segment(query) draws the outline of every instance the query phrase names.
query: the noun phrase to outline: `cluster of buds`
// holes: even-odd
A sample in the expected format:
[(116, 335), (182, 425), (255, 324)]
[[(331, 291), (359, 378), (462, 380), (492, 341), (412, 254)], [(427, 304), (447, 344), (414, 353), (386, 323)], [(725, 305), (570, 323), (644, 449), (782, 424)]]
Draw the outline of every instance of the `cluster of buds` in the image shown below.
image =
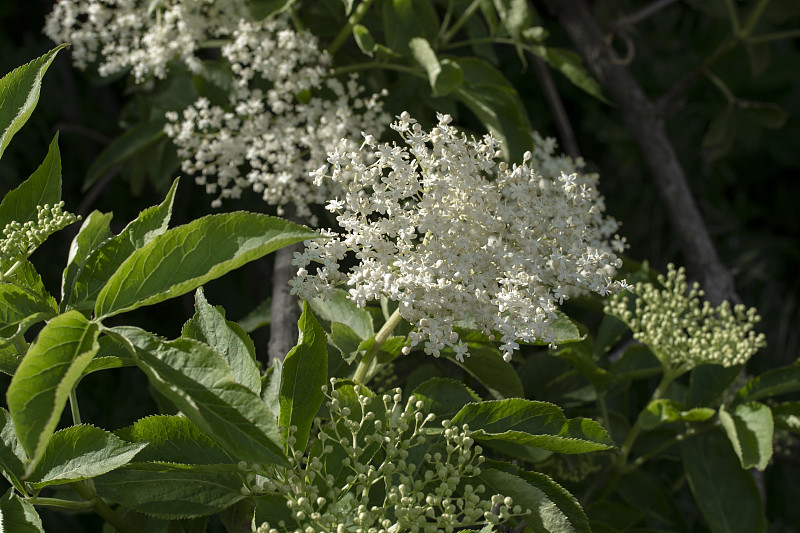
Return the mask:
[(0, 261), (8, 262), (27, 257), (52, 234), (77, 221), (79, 217), (71, 213), (63, 211), (64, 201), (52, 205), (46, 204), (37, 207), (37, 218), (23, 223), (12, 221), (3, 228), (3, 237), (0, 241)]

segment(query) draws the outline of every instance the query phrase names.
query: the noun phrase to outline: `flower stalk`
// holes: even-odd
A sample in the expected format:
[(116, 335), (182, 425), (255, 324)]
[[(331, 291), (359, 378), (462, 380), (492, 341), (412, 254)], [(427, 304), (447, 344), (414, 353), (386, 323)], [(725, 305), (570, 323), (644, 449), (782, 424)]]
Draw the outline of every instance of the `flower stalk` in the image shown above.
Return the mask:
[(374, 375), (377, 365), (376, 357), (380, 348), (389, 337), (397, 325), (401, 322), (402, 318), (398, 307), (388, 319), (376, 335), (374, 344), (360, 362), (354, 374), (354, 380), (362, 384), (368, 382), (370, 378)]

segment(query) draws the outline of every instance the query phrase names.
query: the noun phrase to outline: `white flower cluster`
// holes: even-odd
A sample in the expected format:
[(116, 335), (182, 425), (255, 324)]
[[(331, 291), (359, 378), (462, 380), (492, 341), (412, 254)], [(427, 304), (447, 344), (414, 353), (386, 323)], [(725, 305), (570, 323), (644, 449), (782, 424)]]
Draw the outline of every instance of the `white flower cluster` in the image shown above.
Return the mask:
[(13, 221), (7, 224), (2, 231), (3, 237), (0, 241), (0, 262), (13, 261), (20, 258), (25, 258), (29, 255), (52, 234), (80, 219), (76, 215), (63, 211), (64, 201), (51, 206), (47, 204), (36, 206), (38, 219), (28, 221), (23, 224)]
[[(247, 493), (277, 493), (285, 498), (298, 527), (294, 529), (284, 522), (259, 524), (258, 533), (317, 533), (321, 531), (338, 532), (389, 533), (404, 532), (419, 533), (452, 532), (459, 527), (498, 523), (524, 511), (499, 494), (486, 498), (484, 485), (471, 486), (469, 478), (480, 475), (481, 447), (474, 445), (468, 427), (452, 427), (448, 421), (442, 421), (443, 430), (438, 437), (423, 429), (435, 416), (422, 414), (422, 403), (411, 396), (403, 407), (401, 390), (379, 397), (355, 384), (352, 388), (354, 401), (347, 401), (336, 388), (327, 394), (331, 420), (324, 424), (317, 420), (318, 438), (306, 460), (302, 450), (294, 450), (290, 468), (281, 468), (270, 465), (264, 473), (248, 475)], [(441, 443), (423, 456), (419, 453), (410, 454), (431, 439), (442, 439)], [(381, 505), (370, 504), (370, 496), (386, 491)], [(463, 495), (454, 492), (463, 482)], [(341, 473), (342, 466), (347, 475)]]
[(130, 68), (138, 83), (151, 76), (165, 78), (169, 61), (179, 58), (191, 71), (199, 71), (201, 63), (195, 54), (207, 40), (227, 37), (241, 18), (249, 16), (245, 0), (58, 0), (46, 21), (44, 31), (49, 38), (58, 43), (71, 42), (74, 63), (81, 69), (96, 64), (100, 76), (108, 76)]
[[(521, 165), (497, 164), (498, 142), (488, 134), (480, 141), (458, 133), (448, 115), (439, 115), (439, 124), (427, 133), (405, 112), (391, 127), (399, 133), (408, 147), (377, 143), (372, 135), (365, 134), (362, 145), (344, 138), (328, 156), (329, 165), (314, 172), (319, 184), (330, 173), (330, 179), (345, 189), (344, 196), (331, 200), (326, 208), (336, 213), (342, 233), (322, 232), (328, 238), (309, 242), (303, 254), (295, 254), (294, 264), (299, 267), (292, 290), (305, 298), (330, 294), (335, 284), (348, 284), (350, 297), (359, 307), (384, 296), (399, 303), (400, 314), (417, 328), (409, 335), (413, 345), (423, 342), (426, 353), (437, 355), (449, 345), (461, 359), (468, 351), (453, 328), (459, 320), (470, 320), (487, 335), (499, 333), (505, 360), (509, 361), (519, 342), (555, 341), (550, 325), (556, 317), (557, 305), (575, 291), (592, 291), (603, 295), (621, 290), (627, 286), (612, 279), (621, 263), (606, 241), (617, 225), (605, 217), (590, 178), (573, 174), (543, 175), (536, 170), (535, 161), (551, 159), (545, 149), (536, 156), (527, 152)], [(347, 273), (339, 267), (349, 252), (359, 261)], [(320, 264), (314, 275), (307, 270), (312, 263)]]
[(689, 289), (684, 267), (677, 269), (670, 263), (666, 277), (660, 274), (658, 278), (663, 290), (651, 283), (636, 283), (634, 290), (636, 296), (634, 312), (630, 310), (628, 295), (616, 295), (609, 299), (605, 307), (605, 312), (625, 322), (632, 331), (635, 339), (648, 346), (665, 367), (685, 372), (701, 364), (718, 364), (727, 367), (743, 364), (760, 348), (766, 346), (765, 335), (753, 332), (754, 326), (760, 319), (755, 308), (746, 308), (742, 303), (732, 307), (727, 300), (715, 308), (707, 301), (701, 302), (703, 292), (695, 282)]
[(202, 98), (181, 114), (171, 113), (165, 131), (177, 146), (184, 173), (197, 174), (196, 183), (205, 186), (208, 193), (218, 195), (211, 205), (218, 207), (224, 198), (238, 198), (245, 189), (251, 188), (282, 213), (285, 205), (293, 205), (297, 216), (317, 224), (309, 205), (324, 204), (338, 189), (330, 187), (314, 187), (309, 174), (326, 160), (326, 147), (334, 145), (341, 137), (356, 135), (364, 128), (378, 128), (388, 120), (376, 93), (363, 98), (364, 89), (353, 76), (346, 84), (330, 76), (329, 57), (319, 50), (316, 39), (308, 32), (294, 32), (283, 17), (259, 22), (241, 21), (233, 33), (231, 43), (222, 47), (220, 55), (231, 64), (235, 79), (228, 108), (217, 106)]

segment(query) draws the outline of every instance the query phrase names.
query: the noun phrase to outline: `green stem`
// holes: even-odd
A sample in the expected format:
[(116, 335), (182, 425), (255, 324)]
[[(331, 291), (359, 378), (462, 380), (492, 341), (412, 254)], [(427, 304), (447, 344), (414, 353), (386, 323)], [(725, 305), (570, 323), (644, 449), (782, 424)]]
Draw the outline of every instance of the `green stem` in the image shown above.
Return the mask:
[(605, 393), (601, 393), (598, 391), (596, 392), (597, 400), (597, 404), (600, 411), (601, 416), (602, 420), (602, 424), (606, 429), (608, 431), (609, 435), (613, 439), (611, 432), (610, 422), (607, 407), (605, 401)]
[(751, 35), (758, 23), (771, 0), (760, 0), (753, 9), (745, 22), (744, 27), (741, 33), (741, 38), (746, 39)]
[(31, 497), (26, 499), (25, 501), (33, 505), (40, 506), (55, 507), (60, 508), (80, 510), (93, 509), (95, 504), (95, 501), (84, 501), (64, 500), (56, 498)]
[(363, 384), (366, 383), (374, 372), (372, 368), (377, 354), (381, 346), (385, 342), (402, 319), (398, 308), (389, 318), (376, 335), (374, 343), (367, 354), (363, 357), (356, 369), (353, 380)]
[(23, 261), (23, 259), (18, 259), (9, 269), (9, 270), (4, 273), (0, 276), (0, 280), (3, 280), (7, 278), (16, 272), (17, 269), (22, 265)]
[(347, 24), (341, 29), (327, 49), (327, 52), (332, 56), (342, 45), (352, 32), (353, 27), (360, 22), (370, 8), (374, 1), (375, 0), (363, 0), (360, 4), (347, 20)]
[(441, 37), (441, 43), (445, 44), (450, 41), (466, 22), (469, 18), (480, 5), (482, 0), (473, 0), (473, 1), (464, 12), (461, 16), (447, 32)]
[(334, 74), (337, 75), (363, 70), (374, 69), (378, 69), (393, 70), (414, 75), (418, 77), (428, 79), (421, 72), (411, 67), (392, 63), (376, 62), (368, 62), (364, 63), (358, 63), (350, 65), (338, 67), (334, 69)]
[[(638, 436), (641, 431), (641, 425), (639, 421), (641, 412), (634, 425), (629, 432), (620, 450), (621, 454), (617, 461), (617, 468), (622, 471), (626, 465), (627, 459)], [(660, 399), (677, 376), (677, 374), (670, 369), (666, 369), (659, 384), (653, 393), (648, 404), (653, 401)]]
[(800, 29), (793, 30), (790, 30), (752, 37), (748, 38), (746, 41), (747, 44), (760, 44), (778, 40), (800, 38)]
[(697, 429), (699, 428), (689, 427), (686, 432), (677, 435), (666, 441), (654, 449), (638, 457), (628, 465), (625, 467), (625, 473), (638, 469), (640, 467), (646, 462), (674, 445), (679, 443), (688, 438), (705, 432), (713, 428), (715, 425), (708, 425), (708, 427)]
[(116, 513), (97, 495), (95, 491), (82, 482), (74, 482), (69, 485), (85, 500), (92, 503), (92, 509), (117, 530), (120, 533), (144, 533), (134, 527), (125, 521)]
[(712, 82), (723, 95), (726, 99), (729, 105), (735, 104), (736, 98), (727, 87), (724, 82), (711, 72), (709, 68), (704, 68), (703, 71), (704, 75)]

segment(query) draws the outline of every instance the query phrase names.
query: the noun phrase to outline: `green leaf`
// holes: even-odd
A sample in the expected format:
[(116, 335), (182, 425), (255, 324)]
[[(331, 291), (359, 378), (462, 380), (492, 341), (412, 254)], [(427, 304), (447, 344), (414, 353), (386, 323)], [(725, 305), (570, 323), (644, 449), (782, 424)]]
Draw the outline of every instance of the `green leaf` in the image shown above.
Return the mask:
[(166, 464), (161, 471), (154, 471), (150, 466), (140, 471), (129, 467), (116, 470), (94, 479), (94, 483), (99, 493), (130, 508), (148, 515), (168, 519), (178, 519), (209, 515), (220, 512), (244, 498), (240, 490), (243, 485), (237, 473), (229, 472), (205, 473), (190, 470), (183, 471), (170, 469)]
[(312, 310), (319, 320), (331, 323), (337, 322), (345, 325), (352, 329), (362, 340), (372, 337), (375, 333), (371, 314), (366, 309), (360, 308), (348, 297), (348, 293), (341, 289), (335, 289), (330, 299), (319, 297), (308, 300)]
[(689, 396), (689, 406), (710, 406), (720, 398), (741, 373), (742, 366), (725, 367), (720, 365), (707, 364), (698, 366), (692, 370), (690, 379)]
[(761, 375), (750, 380), (737, 394), (737, 400), (746, 401), (754, 401), (777, 395), (791, 393), (800, 390), (800, 358), (793, 363), (793, 364), (770, 370)]
[(438, 97), (450, 94), (463, 80), (463, 74), (459, 65), (450, 59), (445, 59), (440, 62), (430, 44), (426, 39), (419, 37), (414, 37), (409, 43), (409, 47), (416, 61), (426, 70), (431, 88), (434, 96)]
[(202, 342), (219, 352), (227, 361), (232, 371), (235, 381), (245, 386), (257, 394), (261, 392), (260, 370), (256, 359), (255, 346), (250, 338), (238, 324), (226, 320), (224, 309), (220, 306), (212, 307), (206, 300), (202, 288), (198, 288), (195, 294), (195, 304), (196, 314), (183, 327), (182, 336)]
[(524, 152), (534, 150), (530, 124), (527, 112), (514, 86), (498, 71), (487, 62), (478, 58), (460, 57), (449, 57), (450, 60), (459, 65), (463, 74), (463, 82), (454, 91), (456, 98), (469, 108), (495, 137), (502, 142), (502, 149), (505, 158), (511, 161), (520, 161)]
[(254, 309), (238, 322), (239, 324), (245, 332), (249, 333), (266, 326), (271, 323), (271, 298), (268, 298), (263, 301)]
[(135, 458), (137, 462), (158, 461), (176, 463), (187, 465), (230, 465), (235, 464), (232, 458), (221, 447), (216, 444), (192, 422), (184, 416), (164, 415), (153, 415), (139, 420), (131, 426), (116, 431), (115, 434), (123, 440), (134, 443), (148, 443), (147, 447), (140, 451)]
[(262, 384), (261, 397), (274, 419), (278, 420), (280, 415), (280, 392), (283, 370), (283, 361), (279, 359), (275, 359), (267, 370), (262, 380)]
[[(74, 306), (82, 309), (91, 308), (98, 294), (109, 279), (132, 253), (166, 231), (169, 222), (178, 180), (175, 180), (164, 201), (160, 204), (143, 210), (136, 219), (129, 224), (116, 236), (105, 241), (86, 257), (78, 269), (69, 299), (62, 306)], [(102, 233), (103, 229), (97, 230)]]
[(352, 363), (362, 351), (358, 349), (363, 341), (361, 337), (348, 326), (337, 322), (331, 323), (331, 332), (330, 339), (334, 346), (341, 352), (342, 356), (347, 363)]
[[(594, 502), (587, 507), (586, 511), (590, 519), (594, 533), (602, 533), (607, 530), (603, 526), (608, 526), (608, 530), (615, 531), (626, 531), (639, 522), (644, 516), (641, 510), (619, 503), (606, 500)], [(603, 524), (599, 529), (598, 524)]]
[(41, 458), (60, 418), (70, 393), (99, 348), (98, 342), (99, 326), (90, 322), (78, 311), (71, 311), (54, 318), (43, 328), (21, 362), (8, 388), (7, 401), (18, 437), (31, 460), (28, 466), (27, 475), (32, 471)]
[(28, 63), (17, 68), (0, 79), (0, 133), (0, 156), (1, 158), (12, 137), (16, 134), (29, 118), (38, 102), (42, 79), (45, 73), (59, 51), (68, 45), (62, 44), (53, 49), (46, 54)]
[(640, 471), (636, 470), (621, 477), (615, 488), (616, 493), (630, 506), (636, 509), (640, 509), (649, 517), (674, 527), (681, 531), (688, 531), (683, 519), (683, 515), (678, 509), (673, 499), (651, 476)]
[(62, 275), (62, 282), (61, 297), (64, 304), (67, 296), (72, 294), (74, 283), (85, 261), (104, 242), (111, 237), (110, 224), (112, 213), (102, 213), (94, 210), (84, 221), (78, 233), (73, 240), (70, 247), (67, 263)]
[(102, 475), (130, 462), (137, 453), (147, 446), (146, 442), (133, 444), (125, 442), (113, 434), (89, 425), (80, 425), (67, 428), (53, 434), (40, 461), (27, 481), (36, 489), (49, 485), (68, 483)]
[(386, 45), (393, 51), (405, 55), (411, 55), (409, 44), (414, 37), (422, 37), (433, 43), (439, 33), (439, 21), (435, 11), (429, 0), (386, 0), (383, 5), (383, 13), (384, 31), (386, 38)]
[(611, 374), (596, 363), (591, 352), (590, 345), (588, 343), (576, 343), (569, 345), (560, 347), (552, 354), (558, 357), (567, 360), (573, 365), (575, 369), (588, 379), (598, 391), (605, 391), (612, 380)]
[(324, 399), (322, 388), (327, 383), (327, 337), (324, 331), (312, 313), (309, 303), (304, 301), (302, 314), (298, 323), (299, 331), (298, 343), (287, 355), (283, 363), (280, 393), (280, 425), (283, 431), (284, 441), (288, 442), (290, 425), (296, 427), (294, 435), (296, 439), (295, 450), (305, 450), (312, 423)]
[(653, 428), (661, 424), (679, 421), (694, 422), (698, 422), (707, 420), (715, 414), (715, 410), (710, 408), (700, 407), (686, 410), (684, 405), (669, 399), (661, 398), (650, 402), (639, 416), (638, 421), (643, 429), (648, 430)]
[(45, 533), (41, 521), (34, 506), (23, 499), (13, 492), (13, 489), (9, 489), (0, 500), (0, 533)]
[(296, 0), (247, 0), (247, 4), (251, 15), (256, 22), (284, 11), (290, 7), (294, 2)]
[(163, 129), (163, 122), (155, 121), (149, 121), (137, 125), (127, 131), (108, 145), (96, 158), (88, 170), (80, 191), (85, 192), (104, 174), (111, 168), (122, 164), (138, 155), (144, 150), (165, 136)]
[(663, 371), (663, 367), (659, 361), (646, 346), (637, 344), (629, 347), (615, 363), (610, 368), (611, 373), (617, 378), (623, 380), (627, 380), (644, 379), (659, 374)]
[(606, 431), (599, 423), (584, 418), (566, 419), (562, 409), (551, 403), (519, 399), (500, 400), (466, 404), (452, 420), (453, 425), (468, 424), (475, 440), (499, 440), (536, 447), (561, 453), (581, 453), (610, 449), (615, 446)]
[(772, 447), (774, 427), (772, 413), (769, 407), (758, 402), (749, 402), (736, 405), (730, 412), (721, 406), (719, 410), (720, 421), (741, 463), (742, 467), (746, 469), (755, 468), (762, 471), (767, 467), (773, 451)]
[(20, 336), (32, 325), (43, 320), (48, 320), (58, 314), (58, 307), (54, 299), (48, 296), (44, 297), (31, 290), (23, 288), (12, 282), (0, 281), (0, 346), (10, 343), (16, 338)]
[(360, 24), (355, 24), (352, 29), (354, 38), (357, 45), (366, 56), (373, 57), (376, 45), (375, 41), (368, 28)]
[(38, 217), (37, 206), (42, 206), (46, 204), (52, 206), (61, 200), (61, 161), (58, 143), (58, 132), (49, 146), (47, 155), (42, 163), (33, 174), (16, 188), (7, 193), (0, 204), (0, 231), (12, 221), (22, 224), (29, 221), (35, 221)]
[(784, 402), (780, 404), (772, 406), (772, 414), (775, 426), (785, 429), (797, 434), (800, 434), (800, 401), (794, 401), (792, 402)]
[(414, 389), (413, 394), (418, 400), (424, 403), (424, 412), (434, 414), (438, 420), (451, 419), (467, 404), (481, 401), (480, 397), (464, 384), (453, 379), (438, 377), (434, 377), (422, 383)]
[(596, 336), (594, 344), (593, 354), (598, 357), (609, 352), (614, 345), (620, 340), (622, 336), (628, 329), (627, 325), (617, 318), (610, 315), (603, 315), (603, 317)]
[(23, 448), (16, 435), (10, 413), (4, 409), (0, 407), (0, 473), (21, 493), (25, 493), (25, 488), (23, 484), (20, 480), (24, 477), (25, 471), (25, 464), (27, 461), (27, 456)]
[(547, 476), (537, 472), (528, 472), (511, 465), (487, 460), (477, 479), (488, 488), (490, 493), (496, 493), (513, 499), (513, 505), (520, 505), (522, 509), (532, 511), (523, 517), (526, 523), (536, 531), (559, 532), (592, 533), (587, 518), (575, 497)]
[(12, 343), (6, 346), (0, 347), (0, 372), (1, 372), (9, 376), (13, 376), (17, 369), (22, 358), (22, 354), (18, 354), (18, 350)]
[(763, 533), (765, 529), (765, 517), (758, 489), (751, 475), (741, 468), (740, 462), (733, 450), (728, 439), (719, 431), (714, 430), (694, 436), (681, 442), (680, 447), (686, 473), (694, 498), (706, 519), (708, 526), (713, 533)]
[[(254, 497), (255, 509), (254, 514), (252, 518), (255, 524), (260, 525), (267, 521), (273, 527), (278, 527), (279, 523), (283, 521), (287, 530), (297, 525), (292, 512), (288, 507), (286, 498), (280, 494), (260, 494)], [(248, 523), (248, 529), (244, 531), (250, 531)]]
[(511, 38), (515, 41), (518, 55), (524, 66), (527, 64), (522, 46), (523, 38), (523, 32), (529, 25), (531, 21), (531, 17), (526, 0), (494, 0), (494, 5), (506, 31)]
[(738, 109), (757, 124), (762, 127), (768, 129), (781, 129), (785, 124), (788, 119), (788, 114), (784, 108), (777, 104), (769, 102), (757, 102), (742, 100), (737, 100), (736, 103)]
[(532, 52), (564, 75), (571, 83), (591, 96), (605, 103), (610, 103), (603, 94), (599, 84), (582, 65), (581, 59), (579, 55), (568, 50), (538, 45), (534, 45), (529, 48)]
[(190, 339), (180, 338), (173, 341), (166, 341), (138, 328), (128, 327), (119, 327), (109, 331), (129, 341), (137, 364), (147, 375), (152, 386), (178, 407), (184, 415), (237, 458), (248, 462), (287, 464), (281, 446), (277, 423), (258, 395), (241, 384), (235, 383), (232, 372), (226, 360), (217, 352), (206, 345)]
[(702, 150), (706, 158), (710, 161), (716, 160), (727, 154), (733, 145), (736, 137), (736, 113), (734, 107), (728, 106), (712, 120), (701, 142)]
[(521, 382), (513, 366), (503, 360), (501, 352), (493, 346), (469, 343), (469, 356), (465, 357), (463, 362), (458, 361), (454, 356), (447, 356), (451, 361), (458, 365), (483, 384), (494, 398), (499, 400), (507, 398), (524, 397), (524, 390)]
[(95, 305), (96, 316), (107, 317), (179, 296), (242, 265), (287, 245), (316, 237), (318, 233), (287, 221), (266, 215), (243, 212), (234, 212), (203, 217), (158, 235), (131, 254), (118, 268), (99, 292)]

